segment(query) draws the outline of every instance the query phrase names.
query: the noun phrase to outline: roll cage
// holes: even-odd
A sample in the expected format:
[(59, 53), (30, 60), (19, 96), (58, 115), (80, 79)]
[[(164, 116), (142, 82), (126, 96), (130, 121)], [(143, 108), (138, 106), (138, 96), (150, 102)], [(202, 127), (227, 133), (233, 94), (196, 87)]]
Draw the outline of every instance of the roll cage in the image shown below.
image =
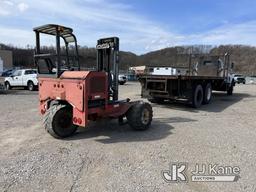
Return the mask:
[[(63, 71), (68, 70), (73, 70), (80, 71), (80, 69), (78, 49), (76, 36), (73, 34), (73, 30), (70, 28), (58, 25), (52, 24), (47, 24), (49, 25), (44, 25), (33, 29), (35, 33), (36, 37), (36, 48), (34, 58), (35, 58), (35, 62), (38, 68), (38, 73), (41, 74), (53, 76), (51, 75), (55, 74), (57, 78), (61, 75)], [(41, 34), (45, 34), (55, 36), (56, 38), (56, 48), (55, 53), (43, 53), (40, 46), (41, 45), (40, 36)], [(61, 50), (60, 39), (61, 37), (64, 41), (65, 45), (65, 54), (61, 54)], [(74, 55), (70, 55), (69, 45), (74, 42)], [(65, 59), (65, 64), (62, 63), (62, 58), (64, 57)], [(71, 64), (71, 60), (73, 60), (73, 64)]]

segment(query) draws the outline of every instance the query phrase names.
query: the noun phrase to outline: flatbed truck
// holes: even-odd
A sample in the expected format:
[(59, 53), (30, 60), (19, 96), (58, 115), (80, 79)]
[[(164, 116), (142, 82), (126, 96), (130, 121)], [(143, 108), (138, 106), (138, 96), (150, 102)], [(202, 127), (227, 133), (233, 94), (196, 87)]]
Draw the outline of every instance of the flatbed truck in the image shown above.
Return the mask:
[(168, 100), (184, 100), (189, 103), (195, 108), (199, 108), (203, 104), (209, 104), (212, 98), (212, 91), (223, 91), (227, 93), (227, 95), (233, 95), (233, 88), (235, 85), (234, 78), (232, 74), (232, 70), (235, 64), (230, 64), (230, 55), (226, 53), (223, 60), (219, 57), (214, 56), (215, 59), (204, 59), (201, 57), (198, 62), (193, 65), (191, 64), (192, 59), (190, 58), (189, 67), (172, 67), (173, 70), (170, 70), (170, 68), (166, 67), (166, 71), (171, 71), (173, 72), (169, 75), (163, 72), (161, 76), (161, 72), (156, 72), (155, 68), (159, 70), (162, 68), (156, 67), (148, 67), (145, 74), (139, 76), (139, 80), (142, 86), (141, 95), (143, 98), (147, 98), (150, 102), (155, 103), (163, 103)]

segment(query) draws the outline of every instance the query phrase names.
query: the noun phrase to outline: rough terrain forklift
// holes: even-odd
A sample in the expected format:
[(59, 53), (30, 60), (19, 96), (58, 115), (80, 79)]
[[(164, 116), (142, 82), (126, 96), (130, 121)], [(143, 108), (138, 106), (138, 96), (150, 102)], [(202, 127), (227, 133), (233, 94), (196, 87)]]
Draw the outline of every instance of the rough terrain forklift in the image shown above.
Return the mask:
[[(58, 25), (48, 24), (34, 29), (36, 36), (36, 48), (34, 57), (38, 70), (39, 87), (40, 109), (41, 114), (44, 115), (44, 127), (54, 138), (62, 138), (70, 136), (75, 133), (79, 126), (86, 127), (90, 121), (96, 121), (102, 118), (112, 119), (113, 118), (118, 119), (120, 124), (128, 123), (134, 130), (145, 130), (150, 126), (153, 113), (150, 104), (139, 101), (135, 101), (131, 102), (130, 99), (118, 100), (119, 46), (119, 38), (115, 37), (99, 39), (96, 46), (97, 52), (97, 69), (94, 71), (81, 71), (80, 68), (77, 41), (72, 29)], [(56, 49), (52, 52), (45, 53), (45, 49), (41, 49), (40, 40), (41, 34), (45, 34), (55, 36), (56, 40)], [(65, 46), (61, 46), (61, 39), (63, 39)]]

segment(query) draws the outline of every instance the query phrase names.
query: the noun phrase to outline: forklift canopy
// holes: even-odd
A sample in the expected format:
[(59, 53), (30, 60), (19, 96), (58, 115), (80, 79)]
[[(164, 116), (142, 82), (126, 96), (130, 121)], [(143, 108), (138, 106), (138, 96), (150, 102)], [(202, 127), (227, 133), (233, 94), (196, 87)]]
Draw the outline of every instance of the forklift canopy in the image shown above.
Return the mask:
[(58, 25), (52, 24), (49, 24), (34, 28), (33, 30), (36, 32), (52, 35), (56, 36), (58, 32), (61, 38), (62, 37), (66, 43), (69, 43), (76, 42), (76, 39), (74, 35), (73, 34), (73, 30), (70, 28)]

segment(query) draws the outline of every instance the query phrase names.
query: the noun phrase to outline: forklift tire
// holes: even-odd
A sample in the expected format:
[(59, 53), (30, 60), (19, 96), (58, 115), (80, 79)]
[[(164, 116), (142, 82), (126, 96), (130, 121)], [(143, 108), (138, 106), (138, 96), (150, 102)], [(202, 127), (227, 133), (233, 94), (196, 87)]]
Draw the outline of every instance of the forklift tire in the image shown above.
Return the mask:
[(156, 97), (153, 97), (147, 100), (150, 101), (148, 102), (160, 104), (164, 103), (164, 99)]
[(63, 138), (68, 137), (74, 134), (76, 131), (78, 127), (78, 126), (73, 124), (72, 113), (72, 108), (65, 105), (59, 105), (61, 104), (57, 105), (52, 105), (47, 111), (44, 116), (44, 126), (48, 133), (52, 136), (56, 138)]
[(153, 113), (151, 105), (149, 103), (145, 103), (141, 102), (143, 103), (137, 103), (130, 107), (130, 108), (126, 114), (126, 117), (129, 125), (135, 130), (144, 130), (148, 129), (151, 124), (153, 115)]
[(192, 106), (195, 108), (200, 108), (203, 102), (203, 96), (204, 96), (203, 92), (203, 88), (201, 84), (197, 84), (193, 90), (192, 101)]
[(205, 87), (204, 88), (204, 93), (203, 104), (209, 104), (211, 102), (212, 96), (212, 88), (211, 83), (207, 83)]

